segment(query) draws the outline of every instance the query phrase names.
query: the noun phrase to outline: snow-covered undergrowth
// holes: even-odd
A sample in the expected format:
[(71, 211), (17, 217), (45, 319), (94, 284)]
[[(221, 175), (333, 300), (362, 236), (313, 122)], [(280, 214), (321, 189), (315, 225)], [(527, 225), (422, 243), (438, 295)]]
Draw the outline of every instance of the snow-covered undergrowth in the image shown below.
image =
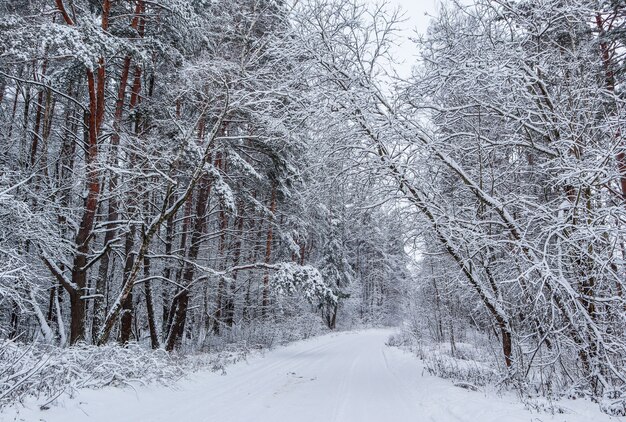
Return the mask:
[(153, 350), (143, 344), (131, 343), (124, 347), (114, 344), (99, 347), (83, 344), (65, 348), (41, 344), (27, 344), (6, 340), (0, 343), (0, 409), (5, 406), (20, 403), (29, 398), (35, 397), (40, 407), (46, 408), (54, 404), (55, 400), (62, 395), (72, 396), (78, 389), (87, 388), (97, 389), (109, 386), (130, 387), (143, 384), (168, 384), (201, 369), (224, 372), (229, 365), (245, 359), (251, 354), (284, 344), (318, 335), (324, 331), (320, 320), (309, 316), (295, 316), (287, 321), (269, 321), (252, 325), (244, 329), (233, 328), (222, 332), (221, 336), (206, 336), (199, 348), (187, 343), (179, 353), (171, 354), (161, 350)]
[(5, 340), (0, 346), (0, 407), (21, 401), (29, 396), (36, 396), (44, 408), (60, 394), (66, 393), (70, 394), (78, 388), (99, 388), (110, 385), (123, 385), (135, 382), (143, 383), (162, 382), (179, 378), (184, 374), (183, 365), (165, 352), (146, 349), (136, 344), (129, 344), (126, 348), (115, 345), (98, 347), (81, 344), (69, 348), (41, 345), (27, 345)]
[(305, 314), (295, 314), (278, 321), (260, 321), (241, 329), (235, 328), (225, 335), (226, 340), (232, 342), (239, 339), (256, 348), (268, 348), (312, 337), (327, 332), (327, 330), (319, 315), (307, 313)]
[(432, 375), (451, 380), (458, 387), (467, 389), (488, 391), (498, 394), (506, 392), (514, 392), (526, 408), (534, 412), (556, 414), (567, 413), (567, 409), (558, 402), (563, 399), (586, 399), (596, 402), (604, 413), (615, 416), (626, 416), (626, 404), (621, 396), (598, 398), (578, 388), (576, 384), (567, 384), (560, 373), (548, 373), (543, 367), (533, 368), (524, 375), (509, 371), (499, 362), (488, 341), (477, 336), (464, 342), (437, 342), (421, 331), (404, 327), (399, 333), (391, 336), (386, 344), (409, 351), (422, 360), (425, 371)]
[(501, 378), (496, 365), (488, 354), (484, 353), (472, 344), (466, 343), (457, 343), (453, 345), (448, 342), (429, 342), (416, 337), (407, 331), (401, 331), (400, 333), (391, 337), (387, 343), (392, 346), (396, 346), (410, 351), (417, 355), (424, 363), (424, 369), (430, 374), (446, 379), (450, 379), (463, 388), (475, 389), (488, 386), (497, 385)]

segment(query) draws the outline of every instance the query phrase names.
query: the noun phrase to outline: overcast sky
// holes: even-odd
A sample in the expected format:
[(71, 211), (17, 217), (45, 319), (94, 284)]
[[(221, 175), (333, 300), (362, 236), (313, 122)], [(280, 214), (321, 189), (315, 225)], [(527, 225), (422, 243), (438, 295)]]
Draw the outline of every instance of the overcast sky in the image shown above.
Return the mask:
[[(416, 30), (422, 33), (426, 32), (430, 19), (429, 15), (434, 15), (437, 9), (438, 0), (387, 0), (393, 6), (399, 6), (404, 12), (407, 21), (403, 24), (404, 36), (407, 37), (413, 36)], [(410, 73), (411, 65), (415, 62), (416, 50), (410, 41), (406, 40), (397, 50), (394, 54), (398, 60), (404, 62), (398, 66), (398, 73), (402, 76), (406, 76)]]
[(436, 10), (436, 6), (439, 2), (436, 0), (387, 0), (392, 4), (401, 7), (405, 12), (410, 21), (410, 25), (419, 29), (425, 29), (428, 24), (429, 18), (425, 15), (428, 14), (433, 15)]

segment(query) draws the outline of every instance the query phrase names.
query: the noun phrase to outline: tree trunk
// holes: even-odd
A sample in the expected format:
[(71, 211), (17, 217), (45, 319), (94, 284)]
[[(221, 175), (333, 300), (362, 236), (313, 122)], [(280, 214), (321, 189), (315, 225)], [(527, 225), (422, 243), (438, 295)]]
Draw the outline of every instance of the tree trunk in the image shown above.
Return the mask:
[(332, 307), (331, 315), (329, 321), (329, 327), (332, 331), (333, 330), (336, 328), (336, 320), (338, 308), (338, 304), (336, 302)]
[(12, 340), (18, 337), (19, 331), (19, 307), (16, 302), (12, 302), (13, 305), (11, 311), (10, 321), (10, 325), (11, 331), (9, 332), (8, 339)]
[[(189, 200), (192, 191), (196, 188), (199, 181), (206, 177), (205, 171), (205, 167), (210, 158), (210, 153), (224, 120), (229, 108), (227, 104), (222, 110), (215, 123), (205, 147), (203, 150), (201, 160), (197, 163), (189, 180), (183, 191), (177, 198), (171, 206), (167, 208), (163, 208), (158, 217), (155, 217), (142, 232), (142, 241), (138, 252), (136, 261), (129, 278), (126, 283), (124, 283), (116, 301), (107, 315), (102, 328), (98, 337), (98, 344), (102, 344), (108, 341), (111, 331), (121, 310), (121, 304), (131, 292), (140, 270), (139, 262), (143, 262), (143, 259), (148, 251), (151, 240), (159, 230), (163, 223), (177, 213), (180, 208)], [(167, 190), (169, 196), (172, 192), (174, 186), (170, 185)], [(166, 196), (165, 203), (170, 200)]]
[[(170, 320), (170, 315), (168, 303), (170, 303), (169, 296), (169, 289), (167, 285), (163, 284), (161, 289), (162, 307), (162, 320), (161, 329), (162, 335), (166, 335), (169, 330)], [(165, 255), (169, 257), (172, 253), (173, 236), (175, 227), (174, 217), (173, 216), (167, 220), (166, 224), (165, 247)], [(170, 280), (172, 269), (169, 259), (165, 264), (163, 271), (163, 277), (166, 283)]]
[[(103, 306), (104, 300), (104, 294), (108, 281), (108, 277), (110, 262), (111, 245), (116, 236), (118, 224), (117, 222), (119, 213), (118, 210), (119, 205), (115, 194), (118, 184), (118, 176), (114, 170), (109, 181), (109, 194), (106, 230), (104, 240), (105, 251), (100, 260), (98, 275), (96, 283), (93, 314), (92, 333), (93, 341), (97, 341), (97, 335), (102, 325), (105, 310)], [(113, 122), (113, 132), (111, 136), (111, 152), (109, 161), (109, 165), (113, 167), (117, 165), (119, 140), (120, 140), (121, 121), (123, 113), (128, 78), (131, 61), (131, 57), (127, 57), (124, 62), (120, 78)]]
[[(175, 296), (176, 305), (165, 347), (166, 351), (172, 351), (182, 340), (187, 311), (189, 296), (188, 288), (192, 281), (195, 273), (193, 264), (185, 264), (185, 268), (182, 283), (182, 290)], [(206, 208), (210, 191), (210, 184), (207, 177), (203, 175), (198, 186), (198, 192), (196, 206), (196, 213), (189, 251), (187, 258), (187, 262), (194, 262), (197, 260), (200, 248), (201, 239), (205, 231), (206, 223)]]
[[(222, 270), (226, 268), (228, 258), (225, 253), (226, 237), (226, 232), (228, 228), (228, 220), (225, 208), (225, 204), (220, 199), (220, 210), (219, 214), (220, 222), (220, 233), (218, 245), (218, 257), (221, 261), (220, 266)], [(220, 330), (220, 325), (222, 322), (225, 291), (225, 277), (219, 277), (216, 304), (216, 309), (214, 313), (212, 328), (214, 334), (218, 335)], [(215, 167), (224, 171), (226, 166), (222, 154), (217, 154)]]
[[(152, 290), (150, 280), (146, 280), (144, 283), (144, 292), (146, 300), (146, 306), (148, 323), (152, 349), (158, 349), (160, 346), (159, 338), (156, 324)], [(150, 260), (148, 257), (144, 257), (144, 278), (149, 279), (150, 275)]]
[[(243, 209), (244, 211), (243, 201), (239, 201), (237, 222), (235, 223), (236, 235), (236, 241), (234, 246), (233, 267), (238, 266), (240, 261), (242, 242), (244, 220)], [(230, 284), (229, 293), (225, 307), (225, 324), (230, 327), (234, 324), (235, 306), (235, 296), (237, 288), (237, 271), (234, 271), (232, 275), (232, 280)]]
[(6, 81), (4, 77), (0, 76), (0, 107), (3, 101), (6, 87)]
[(34, 127), (32, 132), (33, 136), (31, 144), (30, 155), (30, 162), (31, 166), (35, 164), (40, 136), (39, 132), (40, 130), (43, 112), (44, 106), (43, 104), (44, 100), (44, 89), (41, 89), (37, 97), (36, 114)]
[(81, 297), (80, 291), (71, 291), (73, 292), (68, 292), (70, 300), (70, 344), (76, 344), (79, 340), (84, 340), (85, 320), (85, 304)]
[[(119, 340), (120, 344), (125, 345), (129, 342), (132, 332), (133, 310), (133, 301), (132, 288), (130, 293), (122, 303), (122, 309), (120, 319), (120, 333)], [(125, 249), (125, 253), (126, 257), (124, 269), (124, 283), (127, 283), (136, 259), (135, 252), (133, 251), (135, 240), (136, 229), (134, 224), (131, 224), (130, 229), (126, 236)]]
[[(98, 136), (104, 112), (105, 90), (106, 78), (104, 58), (100, 58), (96, 77), (91, 69), (86, 69), (89, 102), (87, 111), (85, 112), (86, 128), (86, 149), (85, 153), (86, 175), (85, 188), (87, 192), (83, 213), (75, 240), (76, 250), (74, 256), (72, 268), (71, 284), (65, 282), (64, 286), (70, 295), (71, 321), (70, 343), (74, 344), (85, 337), (85, 304), (82, 298), (86, 287), (87, 257), (99, 199), (100, 189), (99, 170), (97, 166), (98, 146)], [(103, 0), (101, 25), (103, 30), (108, 30), (108, 17), (110, 10), (110, 0)], [(62, 0), (57, 0), (56, 4), (67, 25), (74, 27), (75, 23), (66, 11)]]
[[(277, 192), (275, 182), (272, 186), (270, 209), (271, 216), (268, 223), (268, 227), (266, 243), (265, 259), (265, 263), (269, 265), (271, 258), (271, 252), (273, 236), (273, 224), (275, 216), (276, 206), (276, 198)], [(262, 305), (262, 316), (266, 318), (269, 306), (269, 274), (267, 271), (264, 276), (263, 282)]]
[[(601, 40), (599, 44), (601, 57), (605, 73), (605, 83), (607, 90), (614, 94), (615, 90), (615, 78), (614, 63), (613, 63), (610, 51), (610, 47), (607, 41), (602, 39), (606, 36), (606, 31), (604, 27), (605, 22), (610, 21), (610, 17), (604, 19), (600, 13), (597, 13), (595, 17), (596, 25), (599, 32), (599, 36)], [(622, 197), (622, 201), (626, 201), (626, 154), (620, 144), (620, 148), (615, 148), (618, 151), (615, 157), (620, 178), (619, 179)], [(618, 143), (623, 144), (623, 140), (619, 128), (615, 135), (615, 139)]]

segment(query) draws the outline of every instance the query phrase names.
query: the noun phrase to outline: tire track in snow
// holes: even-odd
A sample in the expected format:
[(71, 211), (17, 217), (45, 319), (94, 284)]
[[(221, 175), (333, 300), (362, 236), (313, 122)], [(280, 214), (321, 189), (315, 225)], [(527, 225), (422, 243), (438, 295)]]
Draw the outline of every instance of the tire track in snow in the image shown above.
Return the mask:
[[(584, 414), (550, 415), (531, 414), (513, 397), (496, 397), (459, 389), (449, 381), (422, 374), (422, 366), (413, 355), (385, 346), (390, 330), (366, 330), (358, 332), (335, 334), (312, 339), (267, 352), (266, 357), (256, 357), (229, 367), (225, 376), (204, 371), (179, 382), (175, 389), (153, 386), (137, 388), (136, 394), (123, 389), (83, 390), (76, 399), (64, 398), (63, 405), (41, 412), (36, 405), (21, 410), (17, 417), (0, 413), (0, 420), (60, 422), (88, 421), (93, 422), (247, 422), (526, 422), (540, 418), (546, 422), (603, 422), (613, 420), (592, 408), (579, 407)], [(573, 408), (578, 405), (578, 401), (567, 406)]]

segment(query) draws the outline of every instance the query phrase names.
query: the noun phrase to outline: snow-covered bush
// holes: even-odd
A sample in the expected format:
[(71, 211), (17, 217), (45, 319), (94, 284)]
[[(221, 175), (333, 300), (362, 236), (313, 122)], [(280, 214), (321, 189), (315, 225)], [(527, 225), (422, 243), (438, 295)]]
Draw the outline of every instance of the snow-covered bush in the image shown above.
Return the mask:
[(323, 333), (328, 331), (322, 319), (319, 315), (310, 313), (297, 313), (289, 317), (276, 320), (258, 321), (242, 330), (241, 335), (241, 339), (250, 347), (255, 349), (270, 348), (295, 341), (306, 339)]
[(424, 361), (424, 366), (428, 373), (439, 377), (469, 384), (475, 386), (484, 386), (497, 383), (499, 377), (497, 372), (486, 362), (456, 358), (440, 351), (432, 350), (427, 352)]
[(41, 400), (41, 405), (45, 406), (62, 393), (71, 393), (78, 388), (99, 388), (111, 385), (125, 385), (134, 382), (144, 383), (165, 382), (180, 378), (184, 373), (182, 362), (178, 362), (166, 352), (149, 350), (132, 343), (125, 347), (115, 345), (99, 347), (80, 344), (70, 348), (62, 348), (37, 344), (26, 345), (11, 341), (3, 341), (0, 345), (0, 407), (21, 401), (28, 396), (34, 396)]
[(225, 334), (221, 337), (209, 336), (212, 342), (206, 344), (203, 353), (168, 353), (161, 349), (153, 350), (132, 342), (124, 347), (118, 345), (92, 346), (83, 343), (67, 348), (41, 344), (26, 344), (6, 340), (0, 343), (0, 407), (22, 402), (29, 397), (35, 397), (41, 407), (46, 407), (62, 394), (72, 395), (79, 388), (100, 388), (108, 386), (126, 386), (134, 384), (151, 384), (156, 383), (168, 385), (186, 375), (203, 369), (225, 373), (228, 366), (245, 359), (252, 352), (303, 339), (322, 333), (325, 327), (321, 318), (308, 314), (280, 322), (270, 322)]

